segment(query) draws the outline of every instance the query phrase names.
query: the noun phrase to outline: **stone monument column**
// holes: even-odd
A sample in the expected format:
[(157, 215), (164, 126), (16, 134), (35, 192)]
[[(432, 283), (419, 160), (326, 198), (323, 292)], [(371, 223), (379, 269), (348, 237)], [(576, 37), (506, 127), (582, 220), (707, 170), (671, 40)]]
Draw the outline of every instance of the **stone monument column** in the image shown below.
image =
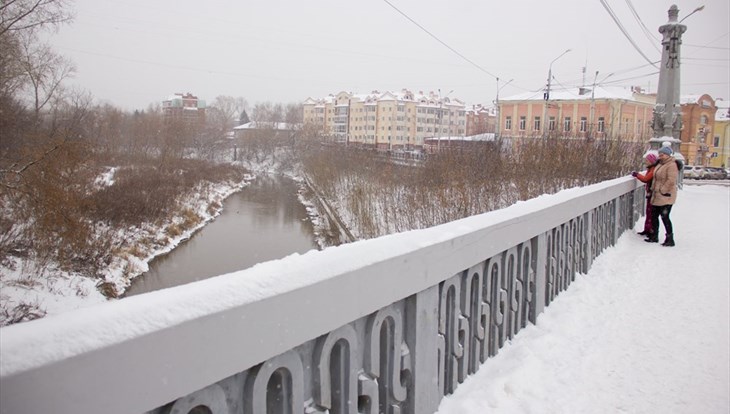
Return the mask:
[(667, 24), (660, 26), (659, 31), (663, 36), (662, 43), (662, 54), (656, 102), (653, 113), (653, 136), (650, 140), (651, 148), (656, 149), (660, 148), (663, 142), (669, 142), (676, 155), (684, 159), (679, 152), (681, 140), (680, 135), (682, 127), (680, 100), (680, 47), (682, 43), (681, 36), (686, 30), (686, 26), (679, 23), (678, 18), (679, 8), (673, 4), (668, 11), (669, 20)]

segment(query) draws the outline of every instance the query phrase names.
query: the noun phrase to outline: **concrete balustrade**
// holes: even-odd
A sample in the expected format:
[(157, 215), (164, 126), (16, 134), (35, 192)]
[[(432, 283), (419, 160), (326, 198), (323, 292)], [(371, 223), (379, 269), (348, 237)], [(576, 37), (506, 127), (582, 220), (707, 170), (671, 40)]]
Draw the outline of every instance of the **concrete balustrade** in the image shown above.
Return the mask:
[[(643, 211), (644, 191), (633, 178), (623, 178), (532, 200), (501, 210), (427, 229), (388, 236), (288, 258), (245, 271), (142, 296), (132, 302), (85, 310), (0, 330), (3, 360), (0, 364), (0, 413), (150, 412), (183, 414), (196, 413), (432, 413), (444, 395), (450, 394), (485, 361), (529, 323), (535, 323), (539, 314), (575, 279), (576, 273), (586, 273), (594, 259), (635, 223)], [(198, 288), (214, 292), (219, 283), (221, 298), (232, 296), (229, 282), (255, 290), (258, 282), (240, 282), (249, 274), (295, 278), (318, 272), (318, 277), (306, 283), (282, 286), (279, 291), (230, 305), (219, 305), (182, 320), (147, 322), (141, 333), (131, 329), (101, 344), (70, 346), (74, 341), (63, 334), (79, 327), (93, 331), (109, 320), (148, 318), (175, 312)], [(13, 358), (25, 346), (38, 347), (38, 360), (16, 362)], [(46, 323), (51, 331), (40, 335), (34, 324)], [(54, 340), (63, 344), (61, 352), (53, 353)], [(84, 312), (103, 313), (93, 317)]]

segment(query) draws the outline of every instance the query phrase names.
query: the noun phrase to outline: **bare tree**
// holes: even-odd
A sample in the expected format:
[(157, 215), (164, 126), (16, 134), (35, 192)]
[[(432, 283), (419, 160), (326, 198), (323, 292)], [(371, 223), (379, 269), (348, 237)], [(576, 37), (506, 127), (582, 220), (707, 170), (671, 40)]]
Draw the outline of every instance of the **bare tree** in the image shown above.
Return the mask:
[(252, 121), (259, 123), (274, 122), (274, 118), (273, 105), (271, 102), (259, 102), (254, 105), (251, 116)]
[(66, 0), (5, 0), (0, 3), (0, 36), (12, 31), (18, 32), (23, 31), (34, 31), (37, 29), (49, 26), (55, 27), (72, 19), (72, 14), (69, 10), (69, 2)]
[(0, 35), (0, 50), (3, 50), (0, 54), (0, 96), (5, 97), (14, 96), (21, 87), (25, 80), (23, 76), (24, 71), (21, 64), (22, 48), (19, 40), (19, 36), (10, 34)]
[(303, 123), (303, 110), (301, 104), (290, 103), (286, 105), (285, 114), (286, 112), (285, 118), (285, 122), (290, 125), (300, 124)]
[[(235, 121), (235, 117), (238, 112), (238, 104), (235, 97), (221, 95), (216, 97), (209, 109), (215, 109), (217, 112), (214, 121), (219, 122), (222, 129), (226, 130), (232, 127)], [(210, 112), (206, 114), (210, 122)]]
[(48, 45), (31, 43), (33, 39), (28, 39), (29, 43), (23, 44), (23, 53), (21, 63), (25, 76), (28, 80), (29, 90), (33, 103), (33, 108), (36, 120), (38, 120), (42, 109), (43, 109), (59, 90), (63, 81), (72, 75), (75, 71), (74, 65), (68, 60), (52, 51)]

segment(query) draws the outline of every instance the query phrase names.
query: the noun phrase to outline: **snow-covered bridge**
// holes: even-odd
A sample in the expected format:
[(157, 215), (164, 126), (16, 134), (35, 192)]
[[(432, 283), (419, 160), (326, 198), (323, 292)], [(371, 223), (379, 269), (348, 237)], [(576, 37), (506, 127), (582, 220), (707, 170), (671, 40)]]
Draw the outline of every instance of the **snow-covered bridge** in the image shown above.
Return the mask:
[(643, 210), (643, 190), (629, 177), (523, 202), (501, 210), (427, 229), (388, 236), (265, 263), (240, 272), (4, 328), (0, 340), (0, 413), (76, 412), (243, 413), (354, 413), (613, 412), (724, 412), (728, 410), (728, 239), (728, 190), (720, 187), (685, 188), (675, 210), (679, 246), (670, 249), (644, 243), (630, 231)]

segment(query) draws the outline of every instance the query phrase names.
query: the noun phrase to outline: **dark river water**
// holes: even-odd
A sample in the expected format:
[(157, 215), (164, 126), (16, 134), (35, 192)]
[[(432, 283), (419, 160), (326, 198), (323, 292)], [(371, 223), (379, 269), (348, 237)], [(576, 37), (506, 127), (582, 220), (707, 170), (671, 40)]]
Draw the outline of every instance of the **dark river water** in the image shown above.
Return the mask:
[(298, 185), (288, 178), (274, 176), (258, 176), (248, 187), (224, 200), (222, 214), (168, 254), (158, 257), (151, 262), (149, 271), (133, 280), (125, 295), (130, 296), (188, 283), (247, 268), (261, 262), (281, 258), (293, 253), (303, 253), (317, 248), (311, 223), (307, 218), (306, 210), (297, 197)]

